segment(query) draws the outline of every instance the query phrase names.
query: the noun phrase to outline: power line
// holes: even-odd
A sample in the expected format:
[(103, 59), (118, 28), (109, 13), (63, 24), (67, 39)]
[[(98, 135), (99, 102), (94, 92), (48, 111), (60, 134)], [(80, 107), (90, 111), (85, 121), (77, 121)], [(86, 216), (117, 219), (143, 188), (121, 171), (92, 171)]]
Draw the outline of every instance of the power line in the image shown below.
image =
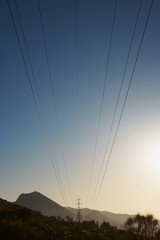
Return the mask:
[(79, 54), (78, 51), (78, 4), (77, 0), (75, 0), (75, 35), (76, 45), (75, 43), (76, 47), (76, 97), (77, 113), (77, 168), (78, 173), (77, 175), (79, 180), (80, 175), (79, 177), (79, 71), (78, 54)]
[(76, 8), (78, 8), (77, 4), (78, 6), (77, 0), (75, 0), (75, 5), (76, 21), (76, 68), (77, 72), (76, 70), (77, 86), (76, 92), (77, 100), (77, 154), (78, 170), (78, 179), (79, 177), (79, 135), (78, 131), (79, 125), (79, 119), (78, 121), (79, 117), (78, 115), (79, 111), (79, 72), (78, 57), (78, 9)]
[(11, 8), (8, 0), (7, 0), (7, 4), (9, 9), (9, 11), (14, 28), (15, 31), (18, 44), (21, 54), (22, 58), (25, 68), (27, 76), (27, 77), (31, 91), (34, 102), (38, 116), (42, 130), (42, 132), (44, 136), (46, 142), (46, 146), (48, 151), (49, 157), (51, 161), (52, 165), (56, 178), (58, 184), (62, 197), (63, 200), (66, 207), (66, 202), (64, 196), (63, 190), (61, 188), (60, 182), (58, 178), (57, 172), (51, 155), (52, 155), (49, 148), (49, 144), (47, 138), (47, 137), (43, 123), (39, 109), (34, 92), (34, 91), (30, 77), (29, 73), (25, 59), (22, 48), (18, 34), (18, 33), (15, 22), (13, 16)]
[[(17, 14), (21, 29), (23, 38), (25, 45), (26, 50), (29, 61), (29, 62), (31, 69), (32, 74), (34, 81), (34, 85), (35, 83), (36, 90), (38, 97), (39, 102), (40, 104), (40, 108), (42, 115), (45, 127), (46, 127), (47, 133), (48, 131), (47, 125), (46, 123), (45, 116), (41, 100), (39, 92), (37, 83), (34, 72), (33, 67), (30, 56), (27, 43), (25, 36), (23, 27), (19, 12), (18, 7), (16, 3), (16, 0), (14, 0), (15, 5)], [(58, 167), (57, 161), (55, 158), (55, 165), (59, 179), (62, 189), (64, 193), (65, 198), (66, 198), (65, 193), (61, 179)]]
[(73, 203), (73, 199), (71, 191), (69, 178), (67, 169), (66, 162), (64, 154), (63, 155), (63, 159), (65, 171), (66, 175), (67, 181), (69, 192), (69, 194), (71, 199), (72, 205)]
[[(34, 82), (37, 94), (40, 106), (40, 108), (44, 124), (46, 129), (46, 133), (48, 133), (48, 129), (47, 126), (44, 112), (41, 100), (39, 91), (36, 79), (34, 72), (32, 63), (29, 52), (28, 46), (25, 35), (23, 26), (20, 15), (16, 1), (17, 0), (14, 0), (15, 5), (18, 18), (20, 25), (25, 46), (28, 58), (31, 70)], [(60, 184), (61, 184), (63, 190), (63, 186), (61, 179), (58, 167), (57, 161), (55, 158), (55, 165), (57, 172), (58, 175), (60, 180)], [(66, 165), (65, 167), (65, 173), (67, 170)], [(66, 199), (65, 193), (64, 189), (63, 192), (64, 190), (64, 195)], [(63, 159), (64, 161), (64, 157), (63, 155)], [(66, 174), (67, 176), (67, 173)]]
[(42, 32), (44, 44), (46, 57), (48, 70), (49, 74), (49, 76), (51, 88), (53, 101), (55, 109), (57, 121), (59, 123), (58, 115), (57, 114), (57, 110), (55, 98), (53, 83), (53, 79), (52, 78), (50, 65), (49, 60), (47, 45), (46, 40), (45, 34), (43, 21), (42, 16), (40, 4), (39, 0), (37, 0), (38, 6), (39, 16), (40, 14), (40, 20)]
[[(55, 112), (56, 119), (58, 131), (59, 136), (60, 140), (61, 143), (62, 136), (61, 136), (62, 134), (60, 130), (60, 123), (58, 114), (57, 110), (57, 106), (55, 96), (53, 83), (53, 79), (52, 77), (50, 65), (48, 51), (46, 40), (44, 27), (42, 15), (41, 10), (40, 4), (39, 0), (37, 0), (38, 6), (38, 10), (40, 18), (40, 22), (41, 26), (43, 39), (44, 43), (46, 58), (47, 62), (47, 66), (49, 75), (49, 77), (51, 88), (52, 95), (53, 101)], [(65, 172), (67, 179), (68, 185), (70, 185), (68, 175), (65, 159), (64, 155), (64, 151), (62, 149), (62, 155), (63, 161), (65, 168)], [(62, 187), (63, 189), (63, 184)], [(71, 189), (70, 186), (69, 188)]]
[(109, 48), (108, 52), (106, 68), (105, 75), (104, 83), (103, 88), (101, 102), (99, 116), (98, 121), (98, 125), (96, 135), (95, 145), (94, 147), (93, 158), (92, 162), (91, 173), (89, 181), (89, 184), (86, 201), (88, 200), (88, 196), (90, 191), (92, 178), (93, 174), (94, 165), (95, 161), (96, 152), (97, 148), (99, 134), (100, 124), (101, 120), (102, 112), (104, 101), (105, 92), (107, 79), (108, 73), (109, 64), (111, 51), (112, 45), (113, 34), (115, 22), (116, 11), (117, 7), (117, 0), (115, 2), (115, 3), (114, 7), (112, 23), (110, 39), (109, 44)]
[(75, 20), (76, 24), (75, 23), (76, 27), (75, 25), (76, 29), (76, 71), (77, 87), (76, 91), (77, 99), (77, 109), (79, 105), (79, 90), (78, 92), (79, 86), (79, 71), (78, 56), (78, 5), (77, 0), (75, 0), (75, 12), (76, 20), (75, 18), (76, 22)]
[(94, 199), (98, 186), (99, 182), (103, 167), (105, 159), (106, 153), (107, 153), (109, 144), (114, 123), (117, 112), (117, 110), (119, 103), (120, 98), (125, 77), (128, 64), (132, 47), (134, 38), (137, 25), (141, 8), (142, 2), (142, 0), (141, 0), (139, 4), (137, 13), (135, 22), (131, 39), (129, 47), (128, 55), (127, 56), (124, 71), (122, 77), (122, 78), (118, 95), (114, 112), (113, 116), (109, 133), (108, 137), (107, 142), (104, 153), (101, 166), (99, 173), (98, 178), (96, 185), (95, 191), (94, 192), (92, 200), (93, 199)]
[(106, 172), (107, 171), (110, 160), (113, 150), (115, 143), (119, 128), (122, 118), (124, 111), (124, 110), (128, 96), (131, 85), (133, 78), (133, 77), (137, 63), (140, 52), (144, 38), (146, 30), (148, 23), (152, 8), (153, 4), (153, 1), (155, 0), (152, 0), (150, 6), (146, 20), (144, 28), (141, 39), (137, 54), (133, 68), (131, 76), (127, 90), (123, 105), (120, 116), (116, 130), (113, 141), (111, 147), (111, 149), (109, 153), (108, 159), (104, 172), (100, 185), (95, 201), (93, 206), (95, 206), (95, 204), (97, 200), (100, 193), (101, 188), (103, 183)]
[(35, 87), (37, 94), (39, 102), (42, 115), (43, 119), (43, 121), (45, 124), (46, 125), (45, 115), (44, 112), (41, 99), (37, 83), (35, 75), (33, 68), (33, 67), (30, 56), (28, 48), (28, 46), (25, 35), (24, 31), (23, 26), (19, 12), (16, 0), (14, 0), (14, 4), (15, 4), (16, 11), (20, 25), (20, 26), (22, 33), (23, 38), (26, 50), (27, 55), (28, 57), (29, 63), (31, 70), (34, 82)]

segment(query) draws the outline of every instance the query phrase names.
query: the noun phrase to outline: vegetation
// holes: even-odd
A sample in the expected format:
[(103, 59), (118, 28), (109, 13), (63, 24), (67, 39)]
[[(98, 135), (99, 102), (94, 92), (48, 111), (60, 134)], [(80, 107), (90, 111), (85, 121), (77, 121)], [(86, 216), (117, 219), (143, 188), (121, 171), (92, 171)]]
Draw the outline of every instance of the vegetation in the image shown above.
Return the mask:
[(157, 232), (157, 230), (158, 220), (153, 217), (153, 215), (149, 214), (145, 216), (138, 214), (136, 216), (132, 218), (127, 218), (129, 219), (125, 222), (124, 226), (131, 235), (133, 234), (137, 236), (138, 239), (160, 239), (158, 236), (160, 232)]
[(108, 223), (104, 222), (99, 226), (98, 224), (93, 221), (85, 221), (81, 223), (74, 222), (69, 216), (64, 220), (60, 218), (51, 217), (47, 217), (42, 215), (38, 212), (30, 210), (26, 208), (14, 205), (14, 207), (0, 209), (0, 239), (3, 240), (68, 240), (133, 240), (140, 240), (144, 239), (145, 240), (160, 239), (160, 232), (157, 232), (156, 226), (158, 222), (154, 219), (152, 215), (143, 216), (137, 215), (133, 218), (129, 218), (124, 225), (124, 229), (120, 230), (112, 226)]

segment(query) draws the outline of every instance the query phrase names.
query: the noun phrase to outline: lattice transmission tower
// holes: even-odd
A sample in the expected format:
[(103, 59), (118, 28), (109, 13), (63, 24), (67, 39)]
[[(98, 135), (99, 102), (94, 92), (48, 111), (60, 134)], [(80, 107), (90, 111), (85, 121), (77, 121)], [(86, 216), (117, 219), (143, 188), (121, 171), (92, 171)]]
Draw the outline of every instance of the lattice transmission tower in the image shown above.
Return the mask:
[(77, 218), (78, 222), (81, 222), (82, 217), (81, 212), (81, 203), (82, 205), (81, 200), (79, 197), (76, 201), (77, 201)]

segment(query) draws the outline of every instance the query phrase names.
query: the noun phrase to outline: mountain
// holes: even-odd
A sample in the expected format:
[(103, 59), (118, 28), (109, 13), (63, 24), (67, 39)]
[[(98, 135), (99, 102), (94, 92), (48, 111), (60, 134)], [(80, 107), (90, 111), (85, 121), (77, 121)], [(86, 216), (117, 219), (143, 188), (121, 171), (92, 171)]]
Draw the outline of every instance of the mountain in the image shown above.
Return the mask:
[[(18, 198), (14, 203), (24, 207), (26, 207), (32, 210), (40, 211), (43, 215), (48, 216), (59, 216), (64, 219), (68, 216), (76, 220), (75, 217), (76, 209), (68, 207), (68, 208), (63, 207), (57, 203), (45, 196), (40, 193), (35, 191), (36, 192), (21, 194)], [(129, 217), (133, 217), (134, 215), (123, 214), (119, 214), (106, 211), (101, 211), (84, 208), (85, 209), (81, 209), (82, 220), (84, 220), (88, 221), (93, 220), (99, 223), (100, 225), (103, 221), (108, 222), (113, 226), (115, 226), (119, 228), (121, 228), (124, 223)], [(7, 202), (3, 200), (3, 205), (6, 204), (11, 204)], [(1, 198), (0, 200), (0, 208), (1, 206)]]
[(0, 198), (0, 210), (3, 209), (13, 209), (17, 207), (17, 205), (11, 203), (6, 200), (4, 200)]
[(109, 216), (105, 214), (103, 214), (103, 212), (96, 210), (90, 210), (89, 209), (88, 214), (85, 215), (85, 220), (88, 220), (89, 221), (93, 219), (100, 224), (105, 221), (105, 222), (109, 222), (112, 226), (120, 227), (120, 224), (121, 226), (124, 222), (123, 223), (118, 221), (118, 219), (113, 219)]
[[(126, 231), (121, 231), (121, 229), (116, 229), (108, 224), (101, 226), (97, 226), (96, 222), (90, 221), (86, 222), (78, 223), (74, 221), (66, 221), (53, 217), (48, 217), (41, 214), (37, 211), (32, 210), (14, 203), (7, 202), (6, 200), (0, 199), (0, 240), (19, 239), (24, 240), (35, 239), (39, 240), (66, 239), (74, 239), (79, 240), (83, 239), (86, 240), (90, 239), (109, 240), (113, 239), (117, 240), (122, 239), (126, 240), (131, 239), (139, 239), (140, 235), (144, 239), (143, 235), (135, 234), (134, 232)], [(103, 216), (107, 215), (107, 221), (109, 218), (117, 215), (112, 213), (103, 211), (103, 212), (87, 209), (83, 209), (91, 218), (98, 214), (102, 214)], [(33, 198), (33, 194), (34, 195), (46, 200), (46, 197), (40, 194), (30, 193), (32, 194), (26, 194)], [(54, 203), (56, 207), (61, 205)], [(75, 209), (70, 209), (71, 213)], [(150, 230), (150, 226), (146, 227)], [(157, 237), (160, 236), (158, 232)], [(121, 220), (124, 218), (121, 216)], [(24, 201), (24, 195), (23, 198)]]
[(136, 215), (122, 214), (114, 213), (106, 211), (102, 211), (101, 213), (106, 216), (110, 218), (111, 220), (112, 218), (112, 221), (116, 223), (115, 226), (120, 227), (123, 225), (126, 220), (130, 217), (134, 217)]
[[(134, 215), (123, 214), (119, 214), (106, 211), (92, 210), (93, 209), (83, 208), (85, 209), (81, 209), (82, 215), (82, 219), (86, 220), (87, 221), (93, 220), (99, 223), (100, 225), (103, 221), (108, 222), (113, 226), (117, 226), (115, 227), (121, 228), (124, 223), (129, 217), (133, 217)], [(75, 212), (75, 209), (73, 208), (69, 208), (67, 209), (73, 213)]]
[[(38, 192), (33, 192), (31, 193), (24, 193), (19, 196), (15, 203), (21, 206), (23, 206), (31, 209), (34, 210), (40, 211), (43, 215), (50, 216), (59, 216), (63, 218), (67, 216), (74, 218), (75, 213), (76, 209), (72, 208), (65, 208), (61, 206), (52, 200), (50, 199)], [(110, 222), (110, 224), (117, 227), (121, 227), (127, 219), (127, 218), (132, 217), (132, 215), (122, 214), (117, 214), (105, 211), (104, 211), (93, 210), (91, 209), (86, 208), (81, 210), (83, 218), (81, 219), (88, 221), (93, 220), (100, 223), (101, 224), (103, 221)]]
[(48, 198), (40, 193), (35, 191), (36, 192), (22, 194), (19, 196), (15, 203), (21, 206), (23, 206), (33, 210), (40, 211), (43, 215), (50, 216), (59, 216), (63, 218), (64, 218), (67, 216), (73, 217), (73, 213), (70, 212), (70, 211), (63, 207), (58, 204), (52, 200)]

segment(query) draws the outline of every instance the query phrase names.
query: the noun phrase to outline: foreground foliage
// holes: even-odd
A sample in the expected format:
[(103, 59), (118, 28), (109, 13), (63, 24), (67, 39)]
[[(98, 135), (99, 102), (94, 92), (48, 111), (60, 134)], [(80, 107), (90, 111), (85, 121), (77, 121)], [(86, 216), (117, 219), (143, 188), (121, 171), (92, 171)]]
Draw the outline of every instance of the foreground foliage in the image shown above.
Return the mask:
[[(81, 223), (73, 222), (71, 218), (67, 217), (66, 221), (62, 219), (53, 217), (47, 217), (42, 215), (38, 212), (33, 211), (22, 207), (16, 206), (13, 208), (0, 208), (0, 239), (3, 240), (66, 240), (122, 240), (155, 239), (160, 239), (156, 233), (156, 222), (154, 222), (154, 236), (144, 235), (139, 232), (139, 227), (135, 221), (139, 217), (140, 222), (140, 214), (134, 219), (129, 219), (125, 224), (126, 229), (122, 230), (118, 230), (117, 228), (113, 227), (108, 223), (104, 222), (100, 226), (93, 221), (85, 221)], [(147, 221), (149, 222), (156, 219), (151, 218)], [(134, 225), (129, 223), (134, 222)]]
[(124, 226), (127, 230), (128, 232), (135, 233), (138, 237), (139, 235), (139, 239), (155, 239), (157, 236), (157, 230), (158, 220), (153, 217), (153, 215), (149, 214), (145, 216), (138, 214), (136, 216), (132, 218), (127, 218), (129, 219), (125, 222)]

